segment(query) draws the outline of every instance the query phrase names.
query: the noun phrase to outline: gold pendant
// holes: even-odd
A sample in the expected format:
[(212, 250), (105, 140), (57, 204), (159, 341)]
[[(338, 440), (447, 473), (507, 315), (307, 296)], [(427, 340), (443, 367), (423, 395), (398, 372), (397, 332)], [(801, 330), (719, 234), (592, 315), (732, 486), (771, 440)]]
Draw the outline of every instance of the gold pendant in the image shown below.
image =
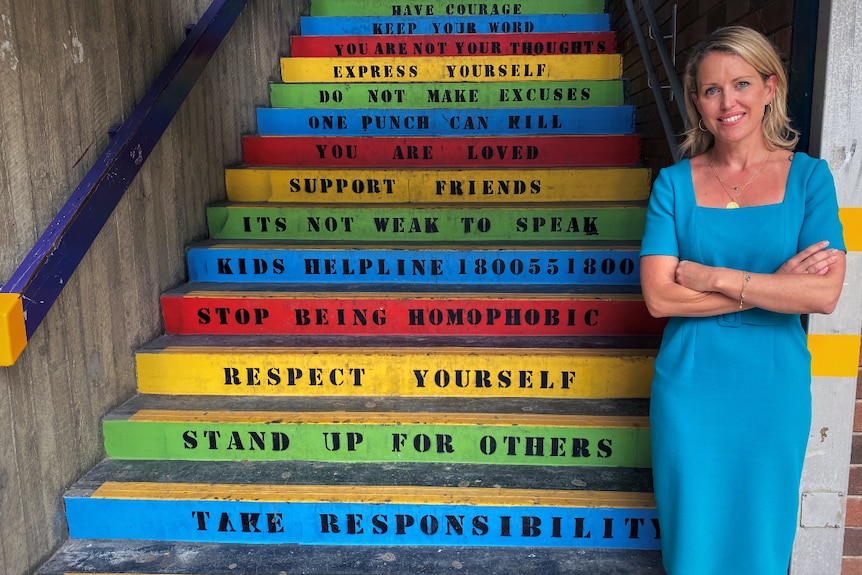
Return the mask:
[(734, 201), (730, 201), (732, 202), (727, 203), (726, 208), (729, 209), (735, 209), (740, 207), (739, 204)]

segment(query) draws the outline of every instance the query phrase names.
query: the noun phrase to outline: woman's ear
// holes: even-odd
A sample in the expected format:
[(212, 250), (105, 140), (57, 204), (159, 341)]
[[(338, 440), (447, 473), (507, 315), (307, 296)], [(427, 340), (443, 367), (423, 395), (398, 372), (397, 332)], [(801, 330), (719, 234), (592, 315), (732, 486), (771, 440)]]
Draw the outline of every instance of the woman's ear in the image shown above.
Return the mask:
[(775, 96), (777, 88), (777, 77), (773, 74), (768, 77), (765, 82), (767, 99), (766, 103), (767, 105), (771, 104)]

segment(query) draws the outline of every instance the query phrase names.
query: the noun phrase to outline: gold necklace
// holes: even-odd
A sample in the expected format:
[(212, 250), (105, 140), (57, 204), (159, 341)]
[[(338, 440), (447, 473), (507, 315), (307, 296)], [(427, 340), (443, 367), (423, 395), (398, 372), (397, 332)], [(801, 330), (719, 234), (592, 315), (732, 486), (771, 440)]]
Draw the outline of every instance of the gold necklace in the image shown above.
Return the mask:
[[(740, 186), (729, 186), (723, 182), (717, 173), (714, 167), (714, 161), (713, 154), (710, 152), (710, 167), (713, 174), (730, 200), (726, 205), (726, 209), (734, 209), (740, 207), (736, 200), (738, 199), (748, 185), (754, 181), (763, 171), (770, 155), (770, 151), (768, 149), (766, 155), (758, 170), (750, 179)], [(727, 188), (733, 189), (737, 194), (732, 195)]]

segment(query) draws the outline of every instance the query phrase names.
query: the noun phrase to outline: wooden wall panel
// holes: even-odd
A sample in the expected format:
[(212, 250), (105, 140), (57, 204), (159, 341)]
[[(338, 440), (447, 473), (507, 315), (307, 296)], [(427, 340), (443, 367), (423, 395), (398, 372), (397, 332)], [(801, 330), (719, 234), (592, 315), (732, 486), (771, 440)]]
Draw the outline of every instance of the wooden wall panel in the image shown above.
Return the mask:
[[(289, 33), (298, 32), (299, 15), (307, 12), (307, 1), (251, 0), (242, 15), (65, 290), (15, 366), (0, 369), (0, 546), (0, 573), (29, 573), (67, 537), (61, 500), (63, 490), (102, 457), (100, 416), (135, 393), (133, 350), (162, 332), (158, 295), (185, 279), (184, 245), (206, 236), (204, 206), (224, 197), (224, 167), (241, 162), (240, 135), (256, 132), (254, 108), (267, 102), (267, 82), (278, 77), (278, 57), (289, 53)], [(103, 0), (0, 0), (0, 282), (9, 277), (106, 145), (111, 127), (123, 121), (185, 37), (185, 26), (194, 24), (210, 3), (206, 0), (117, 2)]]

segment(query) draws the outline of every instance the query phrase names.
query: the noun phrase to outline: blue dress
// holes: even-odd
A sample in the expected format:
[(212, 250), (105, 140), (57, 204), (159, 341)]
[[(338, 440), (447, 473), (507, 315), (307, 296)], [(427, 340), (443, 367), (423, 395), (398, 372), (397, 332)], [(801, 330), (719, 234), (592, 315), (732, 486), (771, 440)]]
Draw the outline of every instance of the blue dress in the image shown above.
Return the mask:
[[(670, 318), (655, 364), (650, 410), (654, 484), (662, 541), (663, 562), (669, 575), (787, 575), (797, 520), (800, 480), (811, 420), (810, 357), (800, 316), (755, 309), (706, 318)], [(792, 161), (783, 203), (735, 209), (708, 208), (697, 206), (688, 159), (658, 173), (650, 200), (640, 255), (668, 255), (705, 264), (770, 274), (791, 257), (815, 242), (829, 239), (832, 248), (844, 249), (834, 184), (826, 163), (797, 152)]]

